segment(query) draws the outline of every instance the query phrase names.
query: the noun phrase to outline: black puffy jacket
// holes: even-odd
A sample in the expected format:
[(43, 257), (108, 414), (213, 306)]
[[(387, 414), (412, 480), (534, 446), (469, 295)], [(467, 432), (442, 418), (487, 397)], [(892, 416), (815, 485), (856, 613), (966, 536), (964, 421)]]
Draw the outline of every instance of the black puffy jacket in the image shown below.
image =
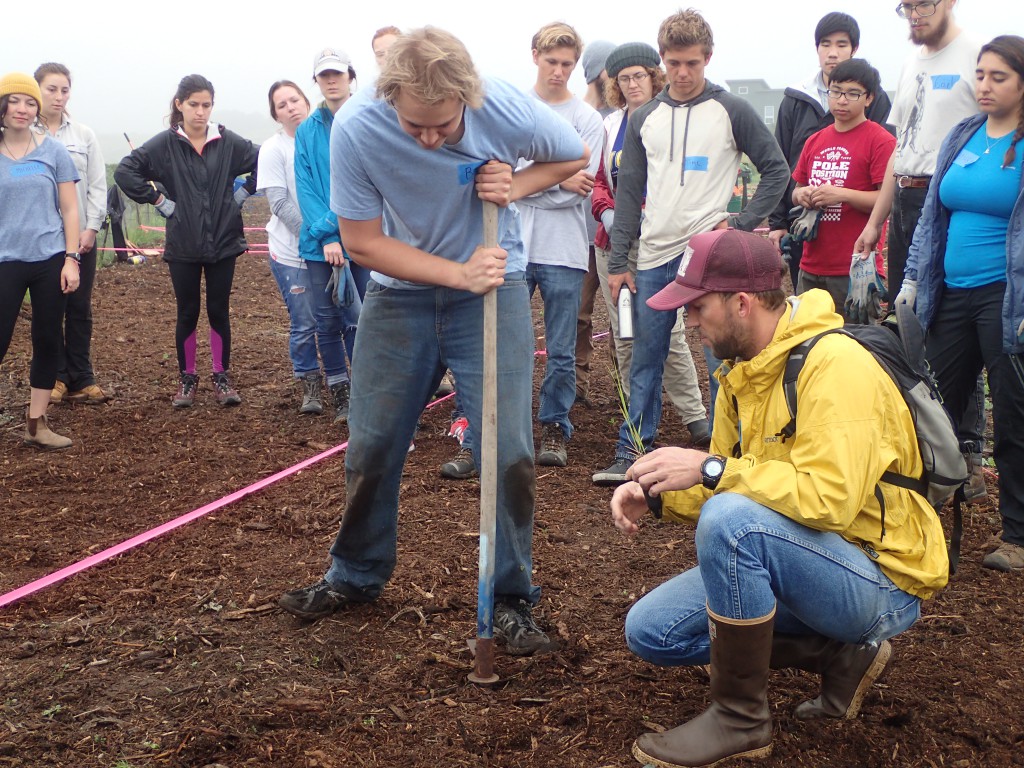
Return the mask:
[(219, 137), (207, 142), (200, 155), (187, 138), (172, 128), (157, 135), (122, 159), (114, 174), (117, 183), (127, 196), (139, 203), (155, 203), (160, 194), (153, 184), (159, 184), (177, 207), (166, 223), (165, 261), (211, 263), (238, 256), (247, 249), (241, 212), (233, 197), (233, 182), (238, 175), (250, 174), (245, 187), (251, 191), (255, 190), (259, 146), (218, 125)]

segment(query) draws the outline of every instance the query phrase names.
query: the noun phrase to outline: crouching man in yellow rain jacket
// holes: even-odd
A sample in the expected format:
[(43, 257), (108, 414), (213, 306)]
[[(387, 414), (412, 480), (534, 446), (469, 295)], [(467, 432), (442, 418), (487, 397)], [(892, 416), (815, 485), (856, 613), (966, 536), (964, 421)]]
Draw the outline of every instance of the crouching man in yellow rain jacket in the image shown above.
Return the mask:
[(778, 433), (790, 420), (782, 383), (789, 353), (804, 340), (844, 324), (827, 293), (816, 289), (787, 300), (781, 289), (782, 263), (772, 244), (758, 236), (730, 229), (695, 235), (683, 257), (676, 280), (648, 302), (652, 308), (673, 311), (686, 304), (688, 321), (716, 357), (723, 359), (710, 454), (683, 448), (661, 448), (637, 460), (611, 501), (613, 522), (624, 532), (633, 533), (651, 505), (669, 519), (695, 521), (698, 565), (654, 589), (633, 606), (626, 619), (627, 641), (632, 652), (659, 666), (711, 664), (711, 705), (703, 714), (665, 733), (641, 735), (632, 748), (636, 759), (659, 767), (708, 766), (730, 757), (756, 758), (770, 755), (773, 728), (766, 697), (769, 669), (796, 668), (821, 674), (821, 695), (796, 707), (797, 718), (855, 718), (865, 695), (890, 659), (888, 639), (910, 627), (920, 617), (920, 604), (947, 583), (948, 562), (941, 522), (927, 500), (916, 492), (878, 481), (886, 470), (917, 478), (923, 472), (912, 417), (897, 387), (862, 346), (841, 334), (828, 335), (814, 346), (797, 381), (798, 418), (795, 436), (784, 440)]

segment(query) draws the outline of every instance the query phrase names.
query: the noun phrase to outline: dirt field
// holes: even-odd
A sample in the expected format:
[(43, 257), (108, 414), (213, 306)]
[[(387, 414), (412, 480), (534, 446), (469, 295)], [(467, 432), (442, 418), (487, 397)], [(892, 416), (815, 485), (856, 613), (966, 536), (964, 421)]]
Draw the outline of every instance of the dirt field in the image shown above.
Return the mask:
[[(589, 475), (610, 462), (618, 418), (605, 356), (597, 356), (592, 391), (595, 408), (574, 410), (575, 437), (565, 470), (539, 468), (534, 563), (543, 594), (537, 615), (563, 641), (560, 653), (528, 659), (498, 656), (499, 686), (483, 690), (466, 682), (471, 660), (465, 642), (475, 634), (478, 484), (440, 479), (436, 467), (453, 454), (447, 403), (427, 411), (403, 480), (398, 570), (378, 602), (303, 625), (274, 606), (279, 593), (320, 577), (345, 499), (341, 454), (130, 552), (0, 611), (0, 766), (98, 768), (274, 766), (312, 768), (351, 766), (575, 766), (589, 768), (639, 765), (628, 755), (632, 738), (648, 729), (675, 726), (707, 705), (707, 679), (700, 670), (660, 670), (630, 656), (622, 637), (623, 616), (638, 596), (695, 562), (690, 528), (648, 522), (636, 538), (621, 537), (609, 523), (608, 490), (592, 486)], [(173, 346), (174, 304), (166, 266), (156, 259), (141, 267), (115, 266), (99, 273), (95, 297), (95, 360), (99, 383), (116, 396), (106, 405), (51, 408), (53, 427), (76, 440), (71, 450), (46, 455), (20, 446), (28, 383), (28, 324), (22, 323), (0, 373), (0, 505), (5, 529), (0, 567), (0, 595), (335, 446), (346, 437), (327, 417), (300, 417), (287, 354), (287, 316), (263, 256), (240, 258), (233, 297), (233, 374), (245, 402), (239, 409), (218, 409), (205, 376), (195, 408), (180, 413), (169, 406), (177, 380)], [(769, 698), (775, 721), (775, 753), (763, 766), (1024, 766), (1023, 578), (980, 569), (983, 547), (999, 526), (989, 502), (969, 511), (961, 570), (913, 629), (894, 641), (895, 658), (854, 722), (802, 723), (791, 716), (794, 705), (815, 692), (815, 680), (800, 673), (773, 673)], [(674, 413), (667, 413), (662, 441), (679, 443), (687, 436)], [(246, 207), (255, 224), (264, 219), (255, 200)], [(200, 369), (208, 366), (208, 350), (200, 347)]]

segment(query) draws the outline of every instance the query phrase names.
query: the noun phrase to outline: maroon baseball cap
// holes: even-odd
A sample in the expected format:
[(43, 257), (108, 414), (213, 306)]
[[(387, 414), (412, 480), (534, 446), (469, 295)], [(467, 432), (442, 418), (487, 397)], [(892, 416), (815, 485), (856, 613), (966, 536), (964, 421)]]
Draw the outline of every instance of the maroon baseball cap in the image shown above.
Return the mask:
[(770, 241), (755, 234), (730, 228), (702, 233), (692, 237), (683, 255), (675, 280), (648, 300), (647, 305), (654, 310), (674, 310), (706, 294), (716, 292), (759, 292), (781, 288), (784, 265), (780, 254)]

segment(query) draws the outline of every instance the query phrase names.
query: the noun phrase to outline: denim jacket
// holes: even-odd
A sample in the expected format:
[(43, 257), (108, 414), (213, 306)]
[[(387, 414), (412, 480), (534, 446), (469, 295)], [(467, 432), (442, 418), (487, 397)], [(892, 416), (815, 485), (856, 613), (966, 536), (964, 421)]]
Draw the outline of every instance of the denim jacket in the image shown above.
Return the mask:
[[(945, 138), (938, 154), (935, 174), (929, 186), (923, 210), (907, 258), (906, 277), (917, 281), (916, 311), (926, 331), (933, 322), (944, 287), (944, 260), (950, 215), (950, 211), (939, 201), (939, 189), (942, 179), (972, 135), (986, 120), (986, 115), (976, 115), (959, 122)], [(1017, 329), (1024, 318), (1024, 176), (1021, 189), (1014, 205), (1006, 235), (1007, 260), (1006, 273), (1006, 287), (1001, 315), (1003, 351), (1008, 354), (1024, 353), (1024, 335), (1017, 337)], [(1017, 145), (1016, 163), (1024, 162), (1024, 141)]]

